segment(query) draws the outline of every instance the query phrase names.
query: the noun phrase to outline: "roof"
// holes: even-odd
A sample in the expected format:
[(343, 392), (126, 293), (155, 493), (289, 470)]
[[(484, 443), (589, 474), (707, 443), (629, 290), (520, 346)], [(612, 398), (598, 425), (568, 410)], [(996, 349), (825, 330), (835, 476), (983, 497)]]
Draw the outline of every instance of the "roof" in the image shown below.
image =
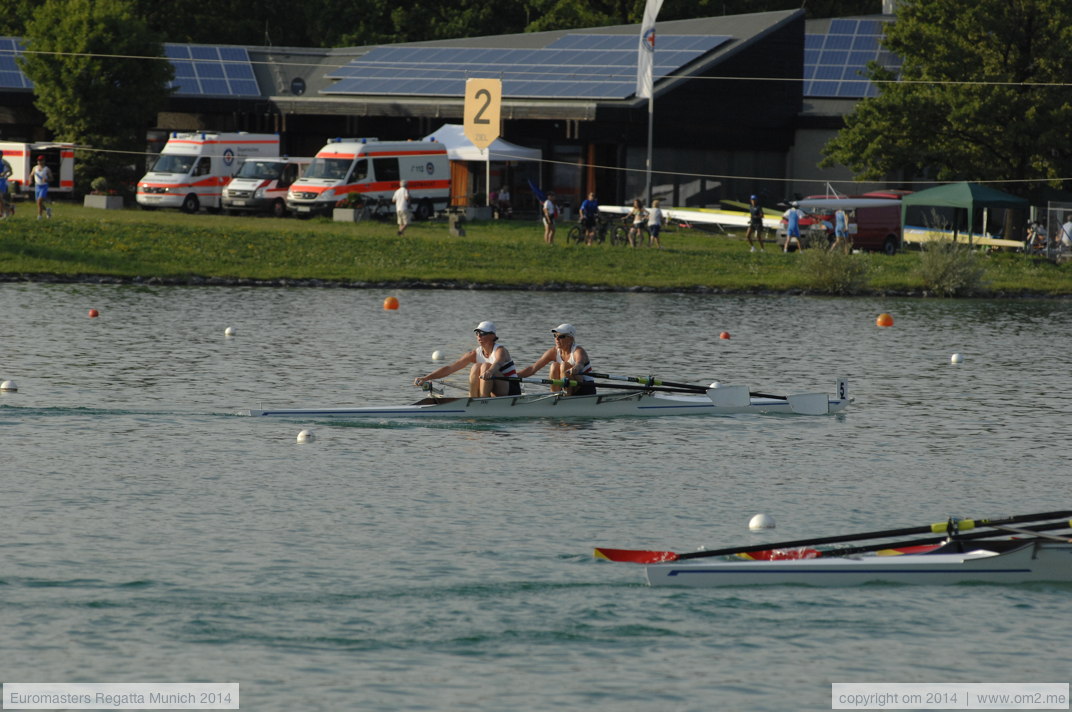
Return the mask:
[[(470, 161), (485, 161), (488, 157), (466, 137), (463, 125), (447, 123), (422, 140), (435, 141), (446, 146), (449, 160)], [(538, 149), (523, 147), (498, 138), (489, 147), (490, 161), (538, 161), (542, 159), (542, 151)]]
[(904, 197), (902, 205), (906, 207), (916, 205), (943, 207), (959, 207), (972, 209), (985, 207), (1008, 208), (1025, 208), (1029, 205), (1027, 200), (979, 183), (961, 182), (944, 185), (913, 193)]

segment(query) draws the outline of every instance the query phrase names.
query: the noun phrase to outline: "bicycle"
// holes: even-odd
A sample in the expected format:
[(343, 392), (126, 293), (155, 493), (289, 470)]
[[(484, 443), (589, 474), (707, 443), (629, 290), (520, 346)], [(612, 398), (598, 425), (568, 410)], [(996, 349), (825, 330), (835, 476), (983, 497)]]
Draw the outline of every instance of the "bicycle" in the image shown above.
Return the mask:
[[(611, 224), (615, 222), (600, 213), (597, 217), (596, 229), (592, 239), (592, 244), (604, 244), (609, 237), (612, 246), (621, 246), (628, 243), (626, 228), (620, 224)], [(579, 244), (587, 242), (587, 234), (582, 219), (567, 232), (567, 241)]]

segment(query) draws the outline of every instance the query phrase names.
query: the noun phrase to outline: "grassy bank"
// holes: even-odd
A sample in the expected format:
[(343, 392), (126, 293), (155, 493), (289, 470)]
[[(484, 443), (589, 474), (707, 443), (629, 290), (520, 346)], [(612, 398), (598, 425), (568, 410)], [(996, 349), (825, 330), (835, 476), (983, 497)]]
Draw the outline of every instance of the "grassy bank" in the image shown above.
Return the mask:
[[(55, 275), (60, 278), (105, 277), (180, 280), (199, 278), (230, 280), (320, 280), (367, 283), (472, 283), (486, 285), (572, 285), (595, 288), (717, 289), (731, 291), (825, 291), (821, 282), (796, 254), (785, 255), (771, 246), (764, 252), (750, 253), (744, 238), (680, 229), (664, 233), (664, 250), (566, 245), (564, 225), (553, 247), (543, 245), (541, 226), (530, 221), (467, 223), (465, 237), (450, 237), (445, 222), (416, 223), (399, 239), (391, 222), (334, 223), (327, 219), (300, 220), (136, 210), (104, 211), (56, 202), (53, 220), (35, 220), (32, 205), (20, 203), (17, 216), (0, 222), (0, 273), (13, 276)], [(1007, 252), (980, 256), (987, 293), (1072, 295), (1072, 267)], [(877, 254), (854, 255), (849, 259), (866, 274), (863, 292), (922, 293), (929, 290), (920, 275), (921, 253), (908, 252), (891, 257)]]

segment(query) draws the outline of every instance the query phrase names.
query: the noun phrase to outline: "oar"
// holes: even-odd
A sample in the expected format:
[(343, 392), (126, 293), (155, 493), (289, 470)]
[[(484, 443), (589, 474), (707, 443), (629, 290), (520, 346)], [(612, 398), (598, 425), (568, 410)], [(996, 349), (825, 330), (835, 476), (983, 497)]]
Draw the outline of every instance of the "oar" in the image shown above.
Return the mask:
[(647, 386), (665, 386), (680, 389), (684, 389), (699, 393), (704, 393), (709, 389), (704, 386), (659, 380), (653, 376), (643, 377), (635, 377), (609, 374), (591, 373), (589, 375), (595, 378), (624, 381), (641, 384)]
[[(620, 384), (597, 383), (597, 387), (602, 388), (627, 390), (640, 392), (653, 391), (680, 393), (695, 393), (696, 391), (679, 388), (648, 386), (635, 386)], [(572, 387), (580, 385), (579, 381), (574, 380), (510, 377), (503, 377), (495, 376), (492, 380), (498, 380), (540, 384), (564, 387)]]
[[(876, 544), (827, 550), (818, 553), (818, 557), (840, 557), (892, 548), (901, 548), (939, 543), (946, 541), (949, 537), (931, 537), (927, 538), (897, 542)], [(1072, 522), (1065, 520), (1061, 521), (1034, 525), (1016, 529), (1018, 533), (1064, 542), (1072, 541), (1068, 539), (1039, 533), (1048, 530), (1072, 528)], [(1002, 535), (997, 532), (991, 531), (982, 531), (969, 534), (959, 535), (954, 538), (955, 541), (979, 541), (983, 543)], [(1007, 531), (1013, 528), (990, 525), (986, 525), (992, 528)]]
[(1072, 538), (1043, 534), (1039, 534), (1036, 530), (1006, 526), (995, 526), (993, 528), (1010, 533), (1021, 534), (1026, 534), (1040, 537), (1044, 539), (1066, 543), (1072, 543)]
[[(589, 373), (591, 377), (613, 380), (618, 380), (650, 385), (665, 386), (688, 390), (692, 392), (702, 393), (706, 393), (709, 387), (703, 386), (656, 379), (652, 376), (646, 377), (633, 377), (609, 374)], [(750, 396), (782, 400), (787, 400), (788, 396), (782, 396), (757, 392), (750, 392)]]
[[(645, 564), (696, 558), (728, 555), (778, 549), (822, 545), (881, 538), (887, 538), (930, 533), (943, 533), (949, 531), (949, 521), (922, 526), (788, 541), (678, 554), (674, 552), (599, 548), (593, 552), (596, 557), (618, 562), (628, 562)], [(1002, 519), (958, 520), (956, 524), (957, 531), (967, 531), (974, 528), (1028, 522), (1066, 517), (1072, 517), (1072, 510), (1058, 511), (1027, 515), (1019, 515)], [(878, 548), (888, 548), (887, 544)]]

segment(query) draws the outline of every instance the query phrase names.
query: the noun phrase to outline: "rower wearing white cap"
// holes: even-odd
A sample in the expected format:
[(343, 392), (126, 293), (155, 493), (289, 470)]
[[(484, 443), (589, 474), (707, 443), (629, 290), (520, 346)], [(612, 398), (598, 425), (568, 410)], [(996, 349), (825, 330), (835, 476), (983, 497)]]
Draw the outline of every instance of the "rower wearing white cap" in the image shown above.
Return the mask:
[(414, 385), (420, 386), (429, 381), (442, 378), (459, 370), (470, 363), (469, 388), (470, 397), (481, 397), (511, 395), (520, 395), (520, 383), (516, 381), (490, 380), (497, 376), (510, 378), (518, 376), (513, 361), (505, 346), (499, 344), (495, 324), (490, 321), (482, 321), (474, 330), (478, 346), (450, 364), (439, 368), (424, 376), (414, 379)]
[[(571, 395), (592, 395), (596, 393), (595, 382), (591, 375), (592, 367), (586, 350), (576, 343), (576, 329), (572, 324), (564, 323), (551, 330), (555, 340), (555, 346), (549, 349), (532, 365), (518, 371), (518, 376), (523, 377), (531, 376), (550, 363), (550, 379), (570, 379), (580, 381), (580, 385), (566, 390)], [(552, 390), (559, 390), (554, 385)]]

